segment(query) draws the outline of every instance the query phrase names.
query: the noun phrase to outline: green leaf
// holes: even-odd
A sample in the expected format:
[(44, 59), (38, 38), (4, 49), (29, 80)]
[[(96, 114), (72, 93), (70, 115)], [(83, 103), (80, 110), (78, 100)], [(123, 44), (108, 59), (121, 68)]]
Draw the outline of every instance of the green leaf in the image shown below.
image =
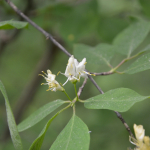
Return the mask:
[(74, 51), (73, 51), (76, 58), (80, 60), (81, 61), (84, 57), (86, 58), (88, 63), (95, 64), (105, 64), (109, 65), (109, 63), (112, 58), (114, 54), (114, 51), (112, 50), (112, 46), (107, 44), (102, 44), (104, 43), (100, 44), (95, 47), (91, 47), (86, 45), (80, 44), (76, 44), (74, 47)]
[(128, 67), (127, 70), (124, 71), (125, 73), (132, 74), (146, 70), (150, 69), (150, 53), (146, 54), (142, 56), (139, 58)]
[(128, 58), (134, 50), (141, 44), (149, 32), (150, 30), (150, 22), (142, 21), (138, 22), (137, 22), (131, 25), (127, 28), (124, 30), (119, 34), (117, 36), (114, 40), (113, 42), (114, 46), (114, 50), (117, 51), (122, 54), (128, 55)]
[(150, 44), (148, 45), (147, 45), (144, 49), (139, 52), (139, 53), (143, 53), (149, 50), (150, 50)]
[(50, 150), (87, 150), (89, 149), (90, 137), (89, 131), (87, 126), (86, 125), (80, 118), (74, 115), (73, 116), (69, 122), (59, 135), (51, 147)]
[(24, 28), (28, 28), (28, 23), (27, 22), (17, 21), (10, 20), (8, 21), (1, 21), (0, 24), (0, 29), (14, 29), (15, 28), (19, 29)]
[(46, 132), (48, 129), (51, 123), (56, 117), (58, 115), (63, 111), (70, 107), (70, 103), (69, 105), (58, 112), (49, 120), (39, 135), (34, 141), (31, 146), (29, 150), (40, 150), (45, 136)]
[(103, 94), (99, 95), (96, 96), (89, 99), (85, 101), (84, 106), (89, 109), (107, 109), (116, 111), (120, 112), (124, 112), (131, 108), (135, 103), (143, 100), (147, 98), (149, 98), (149, 96), (142, 96), (137, 93), (134, 91), (130, 89), (124, 88), (117, 88), (119, 89), (114, 89), (107, 92)]
[(5, 99), (6, 110), (7, 116), (7, 120), (10, 132), (10, 136), (11, 134), (12, 141), (16, 150), (23, 150), (21, 139), (17, 129), (16, 123), (11, 109), (7, 95), (6, 91), (2, 82), (0, 80), (0, 89)]
[(51, 102), (47, 104), (40, 108), (32, 114), (26, 119), (18, 125), (18, 131), (20, 132), (25, 130), (35, 125), (36, 124), (52, 112), (66, 102), (61, 100), (57, 100), (52, 102)]

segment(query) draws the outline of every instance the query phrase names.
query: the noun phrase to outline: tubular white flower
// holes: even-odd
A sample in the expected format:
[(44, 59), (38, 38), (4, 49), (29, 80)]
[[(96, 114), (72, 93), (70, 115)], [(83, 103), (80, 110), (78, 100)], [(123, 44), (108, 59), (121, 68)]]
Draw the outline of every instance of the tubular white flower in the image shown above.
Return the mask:
[(136, 138), (138, 141), (143, 141), (145, 134), (145, 130), (144, 130), (142, 125), (138, 125), (134, 124), (134, 130)]
[[(86, 78), (88, 77), (87, 74), (91, 75), (89, 73), (85, 71), (86, 58), (84, 58), (79, 64), (77, 60), (78, 59), (75, 59), (73, 55), (69, 58), (68, 62), (64, 75), (68, 78), (67, 80), (63, 85), (63, 86), (69, 81), (71, 81), (73, 83), (80, 80), (80, 77)], [(63, 74), (62, 72), (61, 74)]]
[(40, 85), (44, 85), (42, 84), (47, 85), (49, 86), (49, 89), (46, 91), (52, 90), (50, 91), (55, 91), (56, 93), (57, 90), (62, 91), (64, 90), (60, 85), (55, 79), (56, 75), (52, 74), (53, 73), (49, 70), (47, 70), (47, 74), (42, 71), (45, 75), (45, 76), (41, 74), (40, 75), (44, 77), (47, 83), (43, 83)]
[(68, 80), (72, 82), (76, 82), (78, 79), (76, 77), (76, 68), (75, 63), (76, 63), (73, 55), (69, 58), (68, 62), (64, 75), (68, 78), (67, 81), (62, 85), (65, 85), (68, 81)]
[(88, 74), (85, 70), (86, 58), (84, 58), (81, 62), (77, 64), (76, 62), (76, 70), (78, 78), (80, 79), (80, 77), (87, 78), (88, 78), (87, 74)]

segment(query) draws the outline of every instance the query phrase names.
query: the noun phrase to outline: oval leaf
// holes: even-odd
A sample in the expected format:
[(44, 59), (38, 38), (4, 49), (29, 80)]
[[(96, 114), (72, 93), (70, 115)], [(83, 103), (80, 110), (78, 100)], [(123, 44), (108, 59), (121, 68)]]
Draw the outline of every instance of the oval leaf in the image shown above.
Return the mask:
[(74, 47), (74, 51), (73, 51), (76, 58), (77, 58), (81, 61), (84, 57), (86, 58), (88, 63), (95, 64), (105, 64), (110, 65), (109, 63), (112, 58), (114, 55), (114, 51), (112, 50), (112, 46), (107, 44), (100, 44), (95, 47), (91, 47), (86, 45), (80, 44), (76, 44)]
[(120, 52), (118, 53), (124, 54), (130, 56), (133, 51), (141, 44), (149, 32), (150, 30), (150, 22), (142, 21), (135, 23), (131, 25), (127, 28), (117, 35), (117, 36), (114, 40), (113, 42), (114, 46), (114, 50)]
[(4, 86), (0, 80), (0, 89), (5, 99), (6, 110), (7, 116), (7, 120), (10, 132), (11, 137), (15, 148), (17, 150), (23, 150), (21, 139), (17, 129), (16, 123), (11, 109), (7, 95), (6, 91), (4, 87)]
[(150, 53), (146, 54), (142, 56), (139, 58), (127, 68), (128, 69), (124, 71), (125, 73), (132, 74), (146, 70), (150, 69)]
[(73, 116), (69, 122), (59, 135), (56, 140), (51, 147), (50, 150), (88, 150), (89, 148), (90, 136), (88, 128), (84, 122), (78, 117), (74, 115)]
[(18, 131), (20, 132), (25, 130), (33, 126), (43, 119), (52, 112), (66, 102), (62, 100), (57, 100), (52, 102), (51, 102), (47, 104), (40, 108), (31, 115), (26, 119), (18, 125)]
[(19, 29), (24, 28), (28, 28), (28, 23), (27, 22), (17, 21), (10, 20), (8, 21), (4, 21), (0, 22), (0, 29), (12, 29), (16, 28)]
[(147, 98), (149, 98), (149, 96), (142, 96), (137, 93), (134, 91), (130, 89), (124, 88), (120, 88), (112, 90), (111, 90), (103, 94), (99, 95), (96, 96), (89, 99), (85, 101), (84, 106), (89, 109), (107, 109), (116, 111), (120, 112), (124, 112), (131, 108), (135, 103), (143, 100)]

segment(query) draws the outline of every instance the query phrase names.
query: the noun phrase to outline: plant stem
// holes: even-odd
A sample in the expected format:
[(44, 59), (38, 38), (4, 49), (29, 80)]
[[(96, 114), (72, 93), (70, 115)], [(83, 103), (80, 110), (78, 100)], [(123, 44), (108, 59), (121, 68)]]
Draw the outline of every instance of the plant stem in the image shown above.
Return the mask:
[(123, 59), (116, 67), (109, 71), (110, 72), (115, 73), (113, 72), (117, 72), (116, 71), (121, 65), (130, 60), (140, 55), (141, 54), (143, 53), (139, 53), (131, 57)]
[(86, 101), (78, 99), (78, 101), (84, 103)]
[(78, 101), (78, 96), (76, 87), (76, 83), (74, 83), (74, 87), (76, 96), (77, 97), (76, 101)]
[(72, 101), (68, 94), (67, 94), (65, 90), (63, 91), (69, 100)]

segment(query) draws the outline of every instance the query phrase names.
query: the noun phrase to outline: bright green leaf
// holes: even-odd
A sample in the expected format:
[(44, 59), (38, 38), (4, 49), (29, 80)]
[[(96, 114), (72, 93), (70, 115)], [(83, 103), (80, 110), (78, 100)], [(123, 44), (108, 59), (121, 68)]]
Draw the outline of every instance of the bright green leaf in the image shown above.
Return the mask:
[(77, 116), (73, 115), (73, 116), (69, 122), (59, 135), (56, 140), (51, 147), (50, 150), (88, 150), (89, 148), (90, 136), (88, 128), (84, 122), (79, 118)]
[(125, 73), (132, 74), (146, 70), (150, 69), (150, 53), (146, 54), (142, 56), (139, 58), (128, 67), (127, 70), (124, 71)]
[(149, 96), (142, 96), (137, 93), (134, 91), (130, 89), (124, 88), (120, 88), (112, 90), (111, 90), (103, 94), (99, 95), (96, 96), (89, 99), (85, 101), (84, 106), (89, 109), (107, 109), (116, 111), (120, 112), (124, 112), (131, 108), (135, 103), (143, 100), (147, 98), (149, 98)]
[(17, 129), (16, 123), (11, 109), (7, 95), (6, 91), (4, 87), (4, 86), (0, 80), (0, 89), (5, 99), (6, 110), (7, 116), (7, 120), (10, 132), (11, 137), (15, 148), (17, 150), (23, 150), (21, 139)]
[(117, 35), (117, 36), (114, 40), (113, 42), (114, 46), (114, 50), (117, 51), (122, 54), (128, 55), (128, 58), (134, 50), (141, 44), (149, 32), (150, 30), (150, 22), (142, 21), (139, 22), (137, 22), (131, 25), (127, 28)]
[(18, 131), (20, 132), (25, 130), (35, 125), (36, 124), (52, 112), (60, 106), (66, 102), (61, 100), (57, 100), (52, 102), (51, 102), (47, 104), (40, 108), (32, 114), (26, 119), (18, 125)]
[(75, 58), (79, 59), (81, 61), (84, 57), (86, 58), (88, 63), (95, 64), (105, 64), (109, 65), (110, 60), (111, 60), (114, 55), (114, 51), (112, 50), (112, 46), (107, 44), (100, 44), (95, 47), (91, 47), (86, 45), (80, 44), (76, 44), (74, 47), (74, 52)]
[(24, 28), (28, 28), (28, 23), (27, 22), (17, 21), (10, 20), (8, 21), (1, 21), (0, 24), (0, 29), (14, 29), (15, 28), (19, 29)]

